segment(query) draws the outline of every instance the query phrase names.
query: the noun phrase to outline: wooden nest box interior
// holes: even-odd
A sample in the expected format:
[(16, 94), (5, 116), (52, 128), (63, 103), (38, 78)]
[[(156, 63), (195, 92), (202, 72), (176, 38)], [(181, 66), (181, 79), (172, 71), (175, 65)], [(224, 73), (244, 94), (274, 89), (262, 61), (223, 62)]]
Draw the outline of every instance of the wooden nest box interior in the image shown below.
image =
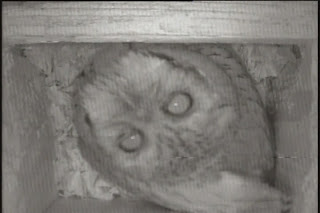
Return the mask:
[[(273, 123), (277, 148), (279, 155), (275, 180), (276, 186), (292, 196), (293, 202), (290, 213), (316, 213), (318, 206), (317, 192), (318, 182), (318, 68), (318, 3), (314, 1), (306, 2), (207, 2), (197, 1), (190, 2), (4, 2), (2, 10), (3, 14), (2, 84), (3, 94), (2, 104), (3, 110), (2, 136), (3, 158), (2, 164), (3, 178), (3, 209), (5, 213), (69, 213), (164, 212), (170, 211), (148, 203), (117, 198), (111, 201), (105, 201), (97, 199), (61, 198), (55, 179), (54, 161), (57, 157), (55, 144), (57, 133), (51, 121), (50, 106), (53, 97), (49, 95), (42, 71), (49, 72), (51, 68), (49, 62), (40, 58), (52, 53), (51, 50), (67, 44), (78, 46), (85, 45), (104, 45), (112, 43), (168, 43), (200, 45), (210, 44), (275, 45), (295, 45), (303, 48), (297, 83), (286, 96), (295, 104), (291, 107), (280, 108), (278, 119)], [(31, 57), (20, 51), (40, 47), (41, 51)], [(287, 116), (289, 108), (295, 116)], [(51, 47), (41, 49), (45, 45)]]

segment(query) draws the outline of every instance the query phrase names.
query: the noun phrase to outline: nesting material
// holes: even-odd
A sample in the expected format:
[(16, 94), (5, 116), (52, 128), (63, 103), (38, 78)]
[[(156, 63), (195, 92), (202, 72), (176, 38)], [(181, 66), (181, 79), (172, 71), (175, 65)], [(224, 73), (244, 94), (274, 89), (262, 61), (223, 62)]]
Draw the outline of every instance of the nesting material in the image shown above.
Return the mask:
[[(77, 133), (73, 125), (71, 118), (72, 113), (71, 98), (70, 94), (75, 90), (74, 81), (78, 75), (89, 70), (90, 64), (96, 52), (103, 48), (112, 48), (112, 44), (59, 44), (53, 45), (47, 44), (41, 45), (25, 46), (21, 48), (21, 55), (25, 56), (35, 65), (41, 69), (41, 74), (46, 84), (48, 95), (51, 101), (50, 112), (55, 130), (55, 148), (56, 158), (54, 163), (55, 167), (55, 180), (60, 196), (66, 197), (75, 196), (96, 198), (106, 200), (112, 200), (115, 195), (119, 194), (118, 190), (110, 184), (101, 179), (97, 173), (83, 160), (77, 147)], [(286, 119), (295, 119), (297, 116), (294, 110), (295, 104), (295, 100), (289, 99), (292, 86), (296, 85), (300, 69), (301, 59), (304, 57), (303, 52), (304, 47), (292, 46), (264, 45), (220, 45), (219, 46), (233, 51), (241, 60), (243, 64), (254, 79), (264, 102), (268, 109), (270, 114), (275, 114), (278, 110), (282, 110), (286, 115)], [(212, 53), (212, 46), (215, 44), (190, 44), (189, 48), (202, 54), (210, 56)], [(288, 109), (278, 109), (284, 106)]]

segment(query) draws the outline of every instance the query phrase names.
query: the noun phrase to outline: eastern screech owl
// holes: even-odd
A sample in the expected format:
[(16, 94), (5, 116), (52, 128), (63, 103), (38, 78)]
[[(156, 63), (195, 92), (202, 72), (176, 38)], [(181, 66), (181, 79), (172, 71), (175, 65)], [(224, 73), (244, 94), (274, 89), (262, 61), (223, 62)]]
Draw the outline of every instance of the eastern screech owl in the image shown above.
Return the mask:
[(263, 105), (251, 79), (241, 66), (231, 66), (232, 63), (237, 64), (231, 54), (218, 48), (216, 60), (188, 50), (183, 47), (176, 47), (152, 45), (124, 47), (116, 45), (98, 53), (94, 59), (91, 75), (83, 77), (84, 81), (75, 97), (75, 111), (74, 120), (79, 136), (79, 145), (82, 155), (96, 170), (128, 196), (150, 201), (176, 211), (203, 213), (257, 212), (280, 212), (283, 200), (280, 192), (265, 183), (264, 178), (274, 165), (274, 160), (270, 129)]

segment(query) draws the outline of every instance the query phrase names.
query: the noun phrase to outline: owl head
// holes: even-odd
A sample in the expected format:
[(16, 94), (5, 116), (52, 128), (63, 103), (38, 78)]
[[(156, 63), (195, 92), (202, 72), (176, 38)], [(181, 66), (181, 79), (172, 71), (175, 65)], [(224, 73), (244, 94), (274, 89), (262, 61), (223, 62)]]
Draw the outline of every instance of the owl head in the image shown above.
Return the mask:
[(81, 87), (76, 98), (75, 122), (80, 138), (80, 147), (83, 155), (98, 171), (105, 174), (108, 179), (121, 185), (120, 181), (125, 177), (138, 181), (147, 182), (151, 180), (167, 181), (187, 177), (198, 169), (200, 162), (210, 162), (211, 168), (218, 169), (223, 163), (218, 160), (223, 148), (228, 141), (233, 139), (233, 124), (237, 123), (239, 116), (236, 88), (230, 79), (217, 64), (205, 56), (180, 48), (164, 46), (154, 46), (134, 47), (117, 46), (100, 51), (94, 58), (92, 69), (92, 75)]

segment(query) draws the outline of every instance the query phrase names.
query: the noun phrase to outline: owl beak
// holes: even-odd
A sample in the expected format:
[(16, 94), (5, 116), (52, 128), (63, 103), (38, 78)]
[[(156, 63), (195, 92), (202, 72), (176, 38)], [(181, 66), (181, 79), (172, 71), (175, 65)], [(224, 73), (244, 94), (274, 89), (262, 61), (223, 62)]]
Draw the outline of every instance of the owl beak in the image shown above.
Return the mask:
[(141, 108), (136, 111), (136, 115), (138, 118), (140, 120), (144, 122), (147, 122), (148, 123), (152, 121), (152, 113), (148, 110), (144, 108)]

